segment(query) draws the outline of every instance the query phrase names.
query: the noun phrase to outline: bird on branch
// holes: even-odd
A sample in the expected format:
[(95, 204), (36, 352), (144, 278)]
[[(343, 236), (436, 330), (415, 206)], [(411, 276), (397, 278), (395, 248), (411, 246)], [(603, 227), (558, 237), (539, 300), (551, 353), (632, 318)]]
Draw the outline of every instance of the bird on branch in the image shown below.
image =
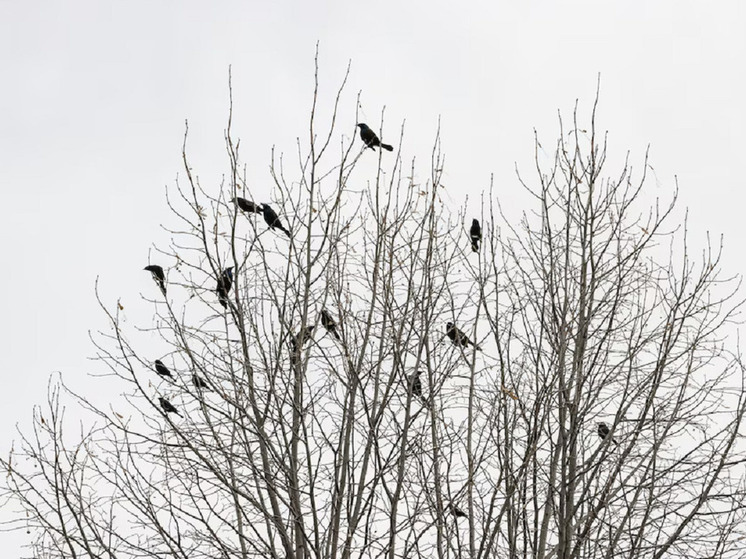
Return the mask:
[(446, 333), (449, 338), (453, 343), (455, 345), (462, 347), (466, 347), (471, 344), (478, 350), (481, 351), (481, 347), (471, 341), (465, 333), (455, 326), (453, 322), (448, 322), (446, 326)]
[(482, 232), (480, 224), (477, 219), (473, 219), (472, 224), (470, 230), (470, 234), (471, 244), (473, 252), (478, 252), (479, 250), (480, 243), (482, 240)]
[(339, 334), (337, 330), (337, 324), (329, 313), (326, 309), (322, 309), (321, 314), (321, 322), (322, 326), (338, 340), (341, 339)]
[(166, 295), (165, 275), (162, 267), (158, 265), (149, 265), (144, 268), (144, 270), (151, 272), (152, 276), (154, 280), (158, 285), (162, 293)]
[[(610, 430), (608, 426), (603, 422), (598, 422), (597, 433), (600, 438), (604, 440), (609, 436)], [(616, 445), (618, 445), (617, 439), (611, 438), (612, 442)]]
[(461, 518), (467, 518), (468, 516), (467, 514), (453, 503), (449, 503), (447, 507), (449, 511), (453, 514), (456, 519)]
[(192, 381), (195, 387), (200, 390), (205, 390), (209, 389), (209, 385), (200, 377), (196, 374), (195, 373), (192, 377)]
[(267, 204), (263, 202), (262, 207), (263, 216), (265, 221), (272, 230), (279, 229), (285, 233), (289, 237), (291, 236), (291, 232), (283, 226), (281, 222), (277, 213)]
[(181, 417), (184, 417), (180, 413), (168, 400), (163, 397), (159, 397), (159, 402), (161, 407), (166, 414), (171, 413), (175, 413)]
[(311, 325), (301, 329), (297, 334), (291, 335), (291, 342), (292, 348), (294, 353), (299, 351), (306, 343), (312, 339), (313, 333), (317, 325)]
[(173, 380), (173, 376), (168, 368), (159, 360), (155, 360), (154, 364), (156, 373), (160, 376), (164, 378), (168, 377)]
[(393, 151), (393, 147), (390, 145), (381, 143), (381, 142), (373, 130), (363, 123), (356, 124), (360, 129), (360, 136), (361, 138), (368, 148), (374, 149), (376, 147), (380, 147), (389, 151)]
[(427, 399), (423, 395), (423, 388), (421, 379), (420, 377), (422, 372), (418, 370), (411, 374), (409, 378), (410, 387), (412, 395), (422, 400), (423, 404), (427, 407), (431, 406), (430, 405)]
[(219, 303), (226, 309), (229, 301), (228, 296), (233, 283), (233, 267), (225, 268), (217, 281), (216, 294), (217, 292)]

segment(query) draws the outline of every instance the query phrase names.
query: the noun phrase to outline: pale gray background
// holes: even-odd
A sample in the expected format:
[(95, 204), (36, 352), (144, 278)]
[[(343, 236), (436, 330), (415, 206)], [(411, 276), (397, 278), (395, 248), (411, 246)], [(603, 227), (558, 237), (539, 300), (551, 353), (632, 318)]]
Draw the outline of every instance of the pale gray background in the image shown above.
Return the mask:
[[(314, 45), (320, 40), (323, 102), (329, 104), (349, 58), (353, 62), (348, 94), (361, 91), (365, 118), (375, 129), (385, 104), (387, 140), (395, 142), (402, 119), (406, 119), (407, 141), (403, 157), (427, 160), (440, 114), (450, 197), (457, 206), (471, 193), (470, 207), (494, 171), (503, 204), (518, 190), (512, 167), (517, 160), (529, 174), (534, 127), (550, 153), (556, 137), (557, 109), (569, 112), (579, 97), (582, 117), (587, 116), (599, 71), (602, 76), (599, 126), (610, 131), (610, 146), (617, 160), (631, 149), (636, 166), (650, 142), (653, 193), (669, 194), (678, 175), (681, 204), (688, 206), (692, 235), (726, 234), (726, 270), (739, 274), (746, 260), (741, 247), (746, 224), (742, 216), (746, 84), (746, 4), (741, 0), (713, 2), (627, 0), (623, 1), (418, 2), (368, 2), (40, 1), (0, 1), (0, 160), (2, 271), (0, 275), (0, 375), (0, 452), (7, 456), (17, 423), (28, 426), (32, 405), (44, 401), (48, 375), (59, 370), (73, 387), (97, 386), (85, 376), (97, 370), (87, 332), (106, 326), (92, 291), (99, 275), (103, 295), (111, 307), (120, 296), (134, 323), (153, 310), (138, 303), (139, 293), (154, 287), (143, 269), (151, 244), (168, 241), (158, 225), (169, 221), (163, 190), (181, 170), (180, 151), (185, 119), (190, 119), (192, 161), (205, 186), (216, 185), (227, 167), (222, 143), (227, 111), (227, 68), (233, 65), (237, 127), (254, 190), (266, 182), (271, 145), (293, 154), (295, 137), (306, 134), (306, 118), (311, 99)], [(23, 536), (0, 534), (4, 557), (15, 557)]]

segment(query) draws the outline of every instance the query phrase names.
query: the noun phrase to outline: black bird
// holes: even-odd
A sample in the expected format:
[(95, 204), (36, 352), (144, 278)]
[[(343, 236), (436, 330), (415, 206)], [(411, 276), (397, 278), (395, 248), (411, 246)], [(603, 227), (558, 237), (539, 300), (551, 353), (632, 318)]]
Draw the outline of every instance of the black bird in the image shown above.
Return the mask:
[(337, 330), (337, 324), (329, 313), (326, 309), (322, 309), (321, 314), (321, 323), (324, 328), (334, 336), (337, 340), (341, 339), (339, 334)]
[(446, 326), (446, 333), (454, 345), (465, 347), (469, 345), (474, 345), (477, 350), (481, 351), (481, 347), (471, 341), (465, 333), (455, 326), (453, 322), (448, 322)]
[(294, 352), (297, 352), (305, 344), (312, 339), (313, 333), (317, 325), (310, 325), (305, 328), (300, 330), (298, 333), (291, 336), (291, 344)]
[(467, 518), (468, 516), (465, 512), (452, 503), (450, 503), (447, 507), (450, 512), (458, 519), (459, 518)]
[(149, 265), (144, 268), (144, 270), (151, 272), (152, 276), (154, 280), (158, 285), (163, 294), (166, 295), (165, 275), (162, 267), (158, 265)]
[(261, 204), (256, 204), (253, 202), (240, 197), (237, 197), (232, 200), (242, 211), (249, 213), (262, 213)]
[(422, 383), (420, 378), (421, 372), (416, 370), (410, 377), (410, 382), (411, 390), (413, 395), (418, 397), (422, 397)]
[(181, 417), (184, 417), (180, 413), (168, 400), (163, 397), (159, 397), (159, 402), (162, 408), (166, 414), (171, 413), (175, 413)]
[(218, 296), (219, 303), (226, 309), (229, 301), (228, 296), (233, 283), (233, 267), (227, 267), (222, 273), (217, 282), (216, 292)]
[(168, 368), (159, 360), (155, 360), (154, 365), (155, 363), (155, 370), (158, 375), (165, 378), (166, 377), (173, 379), (173, 376)]
[(470, 236), (472, 249), (475, 253), (479, 251), (479, 244), (482, 239), (482, 232), (480, 224), (477, 219), (473, 219), (472, 224), (470, 230)]
[[(597, 433), (600, 438), (605, 440), (610, 433), (610, 430), (607, 425), (603, 422), (598, 422)], [(612, 438), (612, 442), (615, 444), (619, 444), (616, 439)]]
[(373, 130), (363, 123), (356, 124), (360, 129), (360, 136), (363, 141), (367, 147), (373, 149), (378, 146), (389, 151), (393, 151), (393, 147), (390, 145), (381, 143), (379, 139)]
[(192, 379), (194, 386), (198, 389), (209, 389), (209, 385), (201, 378), (197, 375), (193, 373)]
[(283, 226), (276, 212), (267, 204), (263, 202), (262, 206), (262, 210), (265, 221), (272, 230), (276, 228), (282, 230), (289, 238), (291, 235), (290, 231)]

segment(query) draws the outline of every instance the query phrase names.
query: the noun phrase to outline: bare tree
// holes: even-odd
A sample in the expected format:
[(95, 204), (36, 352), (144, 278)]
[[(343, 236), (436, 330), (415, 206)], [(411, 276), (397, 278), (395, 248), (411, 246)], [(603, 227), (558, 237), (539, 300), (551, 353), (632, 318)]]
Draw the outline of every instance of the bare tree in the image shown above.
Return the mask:
[[(418, 182), (418, 166), (405, 167), (400, 152), (369, 151), (353, 130), (360, 117), (344, 112), (344, 77), (324, 126), (318, 124), (316, 82), (307, 139), (298, 141), (297, 161), (290, 172), (282, 155), (272, 156), (270, 189), (249, 186), (229, 120), (225, 136), (230, 169), (222, 185), (204, 187), (190, 165), (184, 140), (184, 174), (169, 192), (173, 243), (152, 259), (168, 272), (152, 289), (153, 325), (143, 329), (160, 339), (157, 353), (120, 319), (121, 308), (99, 299), (112, 328), (95, 339), (101, 361), (112, 374), (97, 381), (120, 386), (121, 399), (106, 408), (88, 394), (75, 394), (75, 402), (98, 420), (77, 439), (64, 434), (59, 384), (52, 383), (47, 411), (36, 410), (34, 429), (6, 461), (6, 495), (24, 510), (18, 525), (35, 533), (33, 557), (248, 557), (348, 559), (354, 557), (737, 557), (742, 553), (743, 454), (737, 437), (746, 405), (742, 392), (744, 372), (733, 334), (740, 303), (737, 281), (720, 278), (720, 247), (693, 259), (686, 248), (685, 227), (670, 227), (675, 202), (644, 208), (647, 159), (636, 179), (627, 161), (613, 179), (604, 174), (606, 141), (596, 133), (595, 106), (586, 132), (574, 116), (571, 131), (563, 128), (549, 169), (537, 163), (534, 181), (519, 180), (534, 202), (515, 226), (504, 218), (490, 189), (483, 216), (451, 211), (441, 198), (444, 160), (436, 137), (428, 179)], [(475, 216), (482, 222), (482, 246), (473, 252), (469, 226)], [(379, 162), (373, 174), (364, 173), (361, 158)]]

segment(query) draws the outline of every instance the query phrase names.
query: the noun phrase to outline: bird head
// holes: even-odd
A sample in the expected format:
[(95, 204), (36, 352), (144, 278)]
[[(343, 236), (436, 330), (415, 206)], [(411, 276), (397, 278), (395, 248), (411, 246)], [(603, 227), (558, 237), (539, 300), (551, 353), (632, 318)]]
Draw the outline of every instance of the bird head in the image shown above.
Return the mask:
[(474, 218), (472, 222), (472, 226), (476, 227), (480, 225), (479, 224), (478, 219)]
[(227, 268), (224, 271), (224, 275), (229, 278), (232, 279), (233, 277), (233, 268), (232, 266)]
[(455, 325), (451, 322), (448, 322), (446, 326), (446, 330), (451, 330), (454, 326)]
[(362, 128), (360, 129), (364, 129), (368, 128), (367, 124), (363, 123), (359, 123), (355, 126)]

